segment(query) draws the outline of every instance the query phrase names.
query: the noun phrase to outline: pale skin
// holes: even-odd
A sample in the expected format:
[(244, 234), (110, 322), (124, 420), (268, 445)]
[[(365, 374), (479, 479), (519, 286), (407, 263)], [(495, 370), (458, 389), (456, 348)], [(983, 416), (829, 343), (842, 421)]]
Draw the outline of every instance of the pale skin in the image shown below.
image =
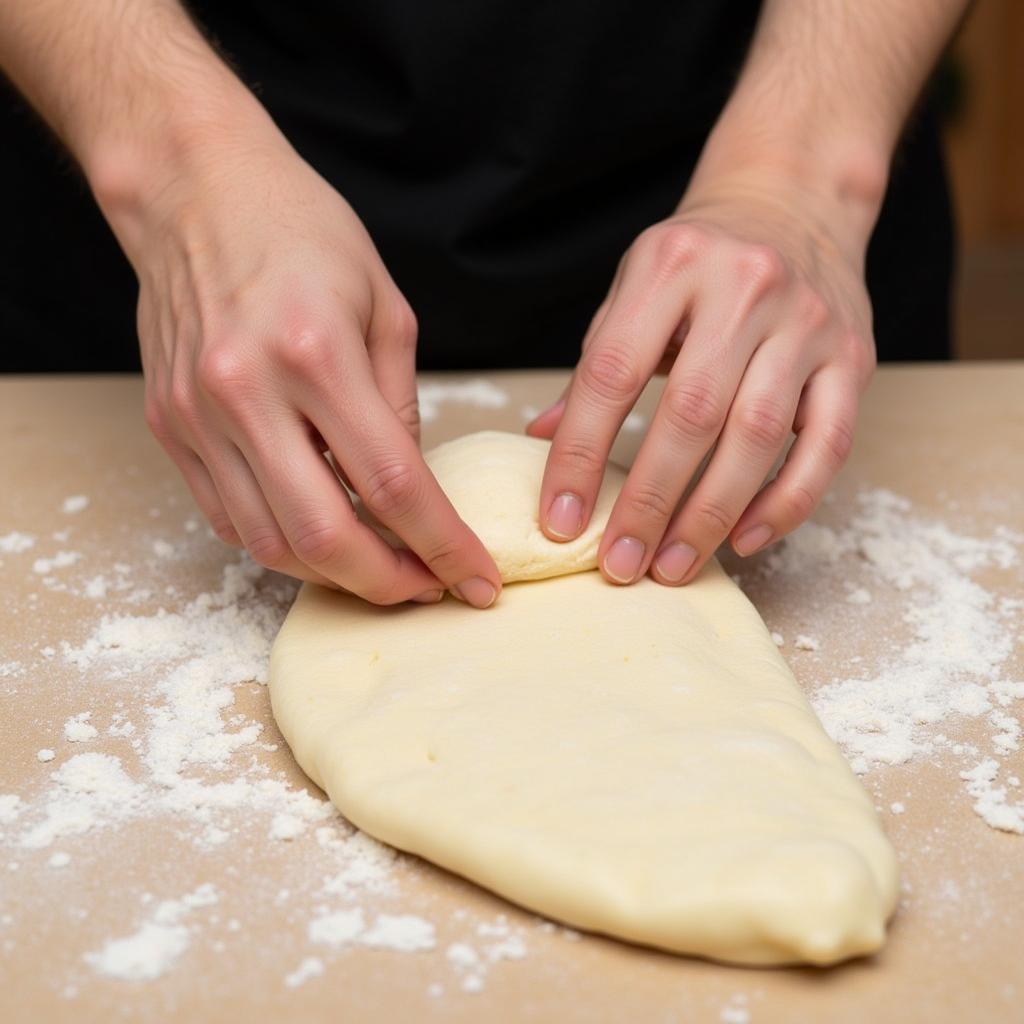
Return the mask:
[[(0, 7), (0, 64), (75, 156), (140, 281), (138, 326), (146, 383), (146, 419), (219, 536), (270, 568), (354, 592), (375, 604), (439, 600), (446, 589), (475, 607), (490, 607), (501, 593), (497, 568), (433, 479), (419, 452), (414, 364), (416, 321), (355, 212), (292, 148), (259, 103), (212, 50), (175, 0), (9, 0)], [(667, 373), (665, 390), (604, 536), (598, 559), (608, 581), (627, 585), (648, 573), (664, 585), (686, 584), (726, 538), (744, 556), (782, 537), (810, 515), (850, 450), (859, 398), (875, 366), (871, 314), (863, 273), (865, 249), (882, 201), (893, 148), (918, 91), (967, 3), (961, 0), (767, 0), (745, 68), (673, 216), (645, 230), (628, 250), (583, 342), (582, 355), (566, 394), (527, 429), (553, 441), (538, 508), (541, 525), (552, 540), (571, 539), (588, 523), (614, 435), (650, 377)], [(367, 507), (409, 547), (395, 552), (361, 522), (323, 450)], [(797, 438), (774, 480), (764, 481), (794, 431)], [(704, 457), (714, 449), (705, 472), (681, 501)]]

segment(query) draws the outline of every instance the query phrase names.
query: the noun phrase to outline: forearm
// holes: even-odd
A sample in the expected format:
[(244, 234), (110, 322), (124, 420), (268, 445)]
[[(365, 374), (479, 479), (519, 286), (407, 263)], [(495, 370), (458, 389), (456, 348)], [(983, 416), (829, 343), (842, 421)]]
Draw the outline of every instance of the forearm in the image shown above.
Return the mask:
[(732, 96), (709, 139), (691, 184), (691, 192), (713, 192), (716, 178), (724, 176), (753, 183), (767, 175), (804, 189), (827, 209), (835, 227), (854, 247), (866, 245), (884, 196), (890, 160), (904, 122), (936, 60), (968, 2), (962, 0), (767, 0), (744, 68)]
[(105, 211), (142, 204), (212, 142), (222, 148), (260, 124), (273, 128), (268, 115), (197, 31), (177, 0), (8, 0), (0, 5), (0, 66), (50, 125), (78, 161)]

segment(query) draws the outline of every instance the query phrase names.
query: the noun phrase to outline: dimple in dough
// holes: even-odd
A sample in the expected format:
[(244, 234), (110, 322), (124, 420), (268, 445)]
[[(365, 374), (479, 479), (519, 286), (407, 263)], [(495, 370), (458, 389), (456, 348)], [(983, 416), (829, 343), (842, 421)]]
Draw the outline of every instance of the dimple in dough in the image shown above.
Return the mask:
[(714, 561), (686, 588), (665, 588), (645, 579), (629, 588), (613, 588), (595, 571), (596, 545), (623, 473), (610, 473), (594, 524), (580, 541), (564, 546), (546, 540), (536, 526), (536, 503), (547, 445), (534, 439), (490, 432), (459, 439), (428, 453), (427, 460), (463, 518), (483, 537), (507, 580), (550, 577), (506, 587), (496, 607), (479, 613), (450, 598), (437, 605), (382, 608), (307, 583), (272, 648), (270, 689), (275, 716), (300, 765), (350, 820), (373, 836), (457, 872), (524, 906), (579, 927), (670, 950), (744, 964), (831, 963), (879, 949), (898, 894), (897, 862), (867, 795), (813, 714), (755, 609)]

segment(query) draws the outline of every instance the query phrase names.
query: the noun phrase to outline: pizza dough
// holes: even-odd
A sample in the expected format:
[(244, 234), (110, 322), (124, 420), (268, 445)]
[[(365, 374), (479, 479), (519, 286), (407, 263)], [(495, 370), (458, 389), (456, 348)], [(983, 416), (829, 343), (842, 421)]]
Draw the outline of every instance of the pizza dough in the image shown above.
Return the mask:
[[(303, 588), (272, 649), (270, 686), (275, 716), (300, 765), (350, 820), (373, 836), (457, 872), (531, 909), (570, 924), (665, 949), (746, 964), (830, 963), (879, 948), (897, 896), (897, 864), (868, 797), (816, 720), (754, 608), (715, 562), (686, 588), (665, 588), (646, 579), (627, 589), (608, 585), (591, 567), (603, 517), (582, 544), (566, 546), (566, 575), (507, 586), (495, 608), (481, 613), (449, 598), (437, 605), (381, 608), (309, 584)], [(534, 518), (546, 444), (510, 434), (473, 435), (435, 450), (427, 459), (463, 517), (479, 532), (511, 579), (558, 572), (561, 547), (540, 535)], [(605, 518), (620, 474), (600, 507)]]

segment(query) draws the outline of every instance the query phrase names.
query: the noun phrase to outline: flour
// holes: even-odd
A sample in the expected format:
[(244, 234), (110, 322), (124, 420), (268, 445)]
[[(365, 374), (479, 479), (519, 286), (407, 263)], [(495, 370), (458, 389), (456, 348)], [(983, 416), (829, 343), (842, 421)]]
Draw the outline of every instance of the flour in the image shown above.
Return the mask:
[(85, 495), (75, 495), (65, 498), (60, 509), (65, 514), (71, 515), (79, 513), (88, 507), (90, 503), (89, 497)]
[(448, 403), (462, 404), (482, 409), (490, 409), (503, 408), (508, 404), (509, 398), (506, 392), (485, 379), (475, 379), (451, 384), (429, 383), (420, 383), (418, 390), (419, 409), (421, 420), (425, 423), (437, 420), (442, 405)]
[(404, 914), (399, 915), (379, 914), (372, 925), (367, 927), (362, 908), (357, 907), (332, 913), (325, 913), (311, 921), (308, 927), (308, 936), (311, 942), (326, 944), (335, 948), (355, 943), (369, 948), (389, 950), (409, 953), (433, 949), (435, 945), (435, 931), (432, 923), (416, 915)]
[(296, 970), (285, 976), (284, 983), (289, 989), (298, 987), (314, 977), (321, 976), (324, 972), (324, 963), (319, 957), (309, 956), (304, 958)]
[(33, 572), (45, 576), (58, 569), (66, 568), (74, 565), (82, 559), (82, 552), (62, 550), (51, 558), (39, 558), (34, 561), (32, 568)]
[(13, 554), (20, 554), (32, 548), (35, 543), (35, 538), (31, 535), (17, 531), (13, 531), (0, 537), (0, 553)]
[[(1022, 724), (1012, 708), (1024, 695), (1024, 683), (1003, 677), (1003, 668), (1019, 642), (1020, 608), (1016, 599), (999, 600), (971, 575), (983, 570), (1018, 569), (1017, 538), (1005, 529), (985, 539), (956, 533), (945, 524), (915, 517), (908, 501), (883, 489), (860, 494), (856, 511), (846, 526), (835, 529), (810, 521), (765, 556), (762, 571), (771, 576), (811, 581), (828, 577), (840, 561), (866, 576), (875, 590), (874, 596), (854, 580), (847, 580), (848, 600), (869, 615), (887, 589), (887, 599), (900, 609), (894, 623), (909, 634), (887, 644), (889, 651), (870, 672), (831, 680), (816, 688), (811, 699), (829, 734), (845, 749), (855, 771), (863, 775), (878, 764), (899, 765), (919, 756), (947, 750), (955, 756), (970, 754), (934, 728), (947, 719), (958, 716), (988, 721), (993, 754), (1003, 756), (1019, 749)], [(998, 778), (1001, 767), (998, 758), (987, 757), (963, 774), (975, 810), (990, 826), (1013, 832), (1024, 832), (1024, 803), (1014, 801)], [(883, 634), (894, 625), (887, 621), (878, 625)], [(840, 628), (850, 629), (854, 623), (847, 617)]]
[(218, 901), (216, 890), (211, 884), (207, 883), (177, 900), (166, 900), (159, 903), (150, 918), (142, 923), (136, 932), (126, 937), (108, 941), (101, 950), (85, 954), (84, 960), (99, 974), (126, 981), (144, 981), (156, 979), (170, 969), (190, 945), (191, 936), (185, 920), (193, 910), (212, 905)]
[(311, 942), (324, 944), (334, 947), (345, 945), (357, 939), (365, 930), (365, 922), (362, 908), (357, 908), (326, 914), (311, 921), (307, 928), (308, 937)]
[(50, 775), (53, 784), (33, 806), (34, 815), (38, 820), (23, 831), (19, 838), (19, 846), (32, 850), (49, 846), (58, 838), (77, 836), (92, 830), (115, 827), (139, 815), (142, 811), (145, 788), (127, 775), (118, 757), (97, 752), (74, 755)]
[(87, 721), (91, 718), (91, 712), (86, 711), (70, 718), (64, 723), (63, 730), (65, 738), (70, 742), (85, 742), (97, 738), (98, 730)]
[(362, 944), (371, 948), (388, 949), (404, 952), (426, 951), (435, 948), (435, 932), (433, 924), (418, 916), (406, 914), (397, 915), (379, 914), (373, 925), (360, 939)]
[(14, 823), (23, 809), (23, 803), (19, 795), (15, 794), (0, 794), (0, 825), (6, 825)]

